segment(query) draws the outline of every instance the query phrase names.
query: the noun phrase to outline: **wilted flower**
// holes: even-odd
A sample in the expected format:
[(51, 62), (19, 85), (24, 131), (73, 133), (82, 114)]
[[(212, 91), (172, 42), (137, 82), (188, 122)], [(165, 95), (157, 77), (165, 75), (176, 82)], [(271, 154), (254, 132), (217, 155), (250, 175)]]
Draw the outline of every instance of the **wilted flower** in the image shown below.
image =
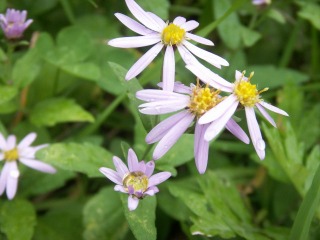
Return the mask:
[(227, 61), (220, 57), (202, 49), (190, 43), (188, 40), (193, 40), (199, 43), (207, 45), (214, 45), (212, 41), (188, 32), (198, 27), (199, 23), (193, 20), (188, 21), (183, 17), (176, 17), (172, 23), (164, 22), (161, 18), (150, 12), (146, 12), (133, 0), (126, 0), (126, 4), (131, 12), (142, 24), (122, 14), (118, 13), (114, 14), (123, 24), (133, 31), (143, 36), (141, 36), (118, 38), (110, 40), (108, 44), (115, 47), (126, 48), (135, 48), (155, 45), (149, 50), (131, 67), (126, 75), (126, 79), (129, 80), (133, 78), (143, 71), (159, 53), (165, 45), (166, 49), (164, 56), (163, 75), (163, 89), (169, 91), (173, 91), (174, 84), (175, 66), (174, 49), (177, 48), (183, 60), (188, 64), (200, 64), (196, 58), (192, 54), (219, 68), (229, 65)]
[(21, 11), (13, 9), (7, 9), (6, 13), (5, 15), (1, 14), (0, 15), (0, 24), (3, 31), (5, 35), (8, 39), (17, 39), (21, 38), (25, 30), (33, 21), (32, 19), (28, 19), (26, 22), (27, 12), (26, 10)]
[(155, 195), (160, 190), (155, 186), (166, 180), (171, 176), (171, 172), (162, 172), (152, 175), (155, 167), (154, 161), (150, 161), (146, 163), (143, 161), (139, 162), (137, 157), (135, 153), (132, 149), (129, 149), (128, 154), (128, 167), (123, 163), (121, 159), (115, 156), (113, 158), (113, 162), (117, 171), (108, 168), (102, 167), (99, 170), (110, 180), (116, 184), (113, 190), (129, 194), (128, 201), (128, 207), (130, 211), (135, 210), (139, 204), (139, 200), (143, 198), (148, 195), (151, 196)]
[(18, 167), (18, 161), (23, 164), (31, 168), (44, 172), (53, 174), (57, 171), (50, 165), (35, 159), (35, 153), (39, 150), (49, 145), (45, 144), (34, 147), (30, 146), (36, 137), (36, 133), (31, 133), (26, 136), (17, 146), (16, 142), (16, 138), (14, 135), (10, 135), (6, 140), (0, 132), (0, 161), (4, 160), (5, 162), (0, 174), (0, 194), (1, 196), (6, 188), (7, 198), (13, 199), (16, 193), (18, 183), (18, 179), (20, 174)]
[[(204, 138), (204, 134), (211, 123), (200, 125), (198, 120), (201, 116), (220, 103), (224, 99), (218, 94), (221, 92), (207, 86), (204, 87), (199, 84), (188, 87), (180, 83), (175, 83), (174, 92), (172, 92), (161, 90), (141, 90), (136, 93), (137, 98), (148, 102), (139, 106), (141, 112), (145, 114), (156, 115), (164, 114), (179, 111), (179, 112), (162, 121), (150, 131), (146, 137), (146, 142), (149, 144), (157, 142), (158, 143), (153, 153), (153, 157), (155, 160), (161, 158), (176, 142), (196, 118), (195, 127), (194, 151), (196, 167), (201, 174), (205, 172), (207, 165), (208, 158), (209, 142)], [(249, 138), (241, 128), (233, 119), (229, 119), (226, 125), (226, 128), (239, 139), (248, 144), (249, 142)]]

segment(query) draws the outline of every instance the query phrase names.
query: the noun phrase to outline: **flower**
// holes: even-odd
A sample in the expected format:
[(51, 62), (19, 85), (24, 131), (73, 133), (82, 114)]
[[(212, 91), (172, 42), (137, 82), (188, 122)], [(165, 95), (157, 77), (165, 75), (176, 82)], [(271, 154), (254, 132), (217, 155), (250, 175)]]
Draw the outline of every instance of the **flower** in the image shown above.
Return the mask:
[(150, 161), (146, 163), (144, 161), (138, 162), (138, 159), (135, 153), (132, 149), (129, 149), (128, 154), (128, 167), (123, 163), (121, 159), (115, 156), (113, 158), (113, 162), (117, 171), (108, 168), (102, 167), (98, 170), (103, 174), (110, 180), (116, 184), (114, 190), (129, 194), (128, 201), (128, 207), (130, 211), (135, 210), (139, 204), (139, 200), (142, 199), (148, 195), (151, 196), (155, 195), (160, 190), (155, 186), (166, 180), (171, 176), (171, 172), (162, 172), (152, 175), (155, 167), (154, 161)]
[(224, 91), (233, 93), (227, 97), (218, 105), (205, 113), (199, 120), (199, 124), (206, 124), (210, 123), (204, 135), (205, 140), (209, 141), (218, 135), (235, 112), (239, 104), (245, 109), (248, 128), (253, 145), (260, 159), (264, 159), (265, 155), (265, 143), (262, 137), (261, 133), (255, 114), (254, 108), (256, 107), (265, 118), (276, 128), (275, 122), (265, 109), (265, 108), (269, 110), (285, 116), (289, 116), (286, 112), (265, 102), (261, 98), (260, 94), (268, 90), (268, 87), (259, 91), (257, 90), (257, 86), (251, 83), (250, 81), (253, 76), (252, 72), (249, 78), (244, 77), (245, 72), (236, 71), (235, 75), (236, 81), (232, 84), (224, 80), (218, 79), (216, 75), (208, 70), (209, 69), (200, 68), (200, 66), (187, 66), (193, 73), (205, 82), (209, 81), (216, 85), (221, 85)]
[(252, 4), (257, 5), (267, 5), (271, 4), (271, 0), (252, 0)]
[[(200, 125), (198, 120), (201, 116), (220, 103), (224, 99), (218, 94), (221, 92), (212, 88), (200, 86), (199, 81), (196, 86), (192, 85), (188, 87), (180, 83), (175, 83), (173, 92), (161, 90), (141, 90), (136, 93), (136, 97), (147, 102), (139, 106), (141, 112), (145, 114), (155, 115), (178, 112), (164, 120), (154, 127), (146, 136), (146, 142), (149, 144), (157, 142), (158, 143), (153, 152), (153, 159), (157, 160), (163, 156), (177, 141), (180, 137), (187, 129), (195, 119), (194, 153), (196, 166), (200, 174), (204, 173), (206, 169), (208, 160), (209, 143), (210, 142), (204, 139), (204, 134), (211, 123)], [(249, 142), (249, 138), (241, 128), (233, 119), (229, 119), (226, 128), (239, 139), (248, 144)]]
[(8, 39), (18, 39), (22, 37), (23, 33), (26, 29), (33, 21), (32, 19), (28, 19), (26, 22), (27, 11), (21, 11), (13, 9), (7, 9), (6, 14), (4, 14), (6, 15), (0, 14), (0, 25), (5, 35)]
[(207, 45), (214, 45), (212, 41), (188, 32), (198, 27), (199, 23), (193, 20), (188, 21), (183, 17), (176, 17), (172, 23), (166, 23), (156, 15), (150, 12), (146, 12), (133, 0), (126, 0), (126, 4), (131, 12), (142, 24), (122, 14), (118, 13), (114, 14), (124, 25), (142, 36), (127, 37), (112, 39), (107, 43), (111, 46), (123, 48), (136, 48), (154, 45), (151, 49), (146, 52), (129, 70), (125, 77), (127, 81), (133, 78), (143, 71), (159, 53), (164, 46), (166, 47), (164, 56), (163, 73), (163, 89), (169, 91), (173, 91), (174, 84), (175, 66), (174, 49), (177, 48), (183, 60), (189, 64), (200, 64), (196, 58), (192, 54), (219, 68), (230, 65), (226, 60), (216, 55), (202, 49), (190, 43), (188, 40), (193, 40), (199, 43)]
[(13, 199), (16, 193), (18, 183), (18, 179), (20, 174), (18, 167), (18, 161), (23, 164), (31, 168), (44, 172), (53, 174), (57, 171), (51, 165), (47, 164), (35, 159), (35, 154), (38, 150), (48, 146), (47, 144), (40, 145), (35, 147), (30, 146), (36, 137), (36, 133), (31, 133), (24, 137), (21, 142), (17, 146), (16, 141), (16, 137), (13, 135), (8, 135), (7, 141), (0, 132), (0, 161), (5, 161), (5, 162), (0, 174), (0, 194), (1, 196), (6, 188), (7, 199)]

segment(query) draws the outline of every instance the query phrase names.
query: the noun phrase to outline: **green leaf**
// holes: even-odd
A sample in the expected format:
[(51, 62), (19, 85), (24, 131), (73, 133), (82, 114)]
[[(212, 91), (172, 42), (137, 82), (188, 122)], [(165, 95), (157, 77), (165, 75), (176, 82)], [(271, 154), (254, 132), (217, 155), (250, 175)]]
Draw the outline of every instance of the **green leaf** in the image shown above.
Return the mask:
[(286, 23), (286, 19), (285, 18), (281, 12), (273, 8), (270, 8), (266, 14), (267, 14), (267, 16), (281, 24), (285, 24)]
[(169, 2), (168, 0), (164, 0), (150, 1), (137, 0), (137, 3), (146, 11), (154, 13), (164, 20), (165, 22), (170, 19), (168, 19)]
[(94, 63), (90, 63), (86, 62), (87, 63), (81, 63), (69, 64), (61, 66), (62, 70), (70, 74), (87, 80), (97, 81), (100, 79), (101, 75), (100, 68), (96, 65)]
[(125, 234), (129, 229), (123, 212), (122, 205), (120, 199), (119, 194), (123, 194), (114, 191), (113, 187), (107, 187), (109, 188), (104, 188), (97, 194), (90, 199), (86, 204), (83, 210), (84, 224), (85, 229), (83, 235), (84, 239), (89, 240), (102, 239), (106, 239), (115, 240), (124, 239)]
[(139, 201), (138, 208), (133, 211), (129, 211), (128, 206), (128, 194), (121, 194), (120, 197), (123, 205), (124, 211), (125, 216), (128, 222), (130, 228), (137, 240), (154, 240), (157, 238), (157, 234), (155, 225), (155, 221), (156, 197), (154, 196), (149, 196)]
[(88, 143), (78, 144), (80, 143), (60, 143), (58, 144), (53, 144), (46, 148), (37, 152), (37, 158), (53, 165), (59, 168), (72, 171), (81, 172), (86, 174), (90, 177), (104, 177), (99, 171), (99, 167), (104, 167), (113, 168), (112, 158), (113, 156), (110, 152), (98, 146), (93, 145)]
[(241, 29), (241, 33), (242, 39), (244, 43), (245, 46), (248, 47), (252, 46), (261, 38), (261, 34), (258, 32), (254, 31), (249, 28), (242, 26)]
[(93, 116), (88, 112), (86, 111), (72, 99), (60, 98), (52, 98), (39, 103), (32, 110), (30, 114), (30, 121), (34, 124), (38, 126), (53, 126), (59, 123), (68, 122), (93, 122), (94, 120)]
[(29, 202), (25, 200), (21, 199), (15, 199), (11, 201), (2, 201), (0, 208), (0, 228), (1, 232), (5, 233), (8, 239), (9, 240), (17, 240), (15, 239), (24, 240), (28, 240), (32, 238), (34, 230), (36, 223), (36, 214), (33, 205)]
[(2, 104), (11, 100), (16, 96), (18, 92), (16, 88), (11, 86), (0, 86), (0, 104)]
[(313, 26), (319, 30), (320, 30), (320, 5), (312, 2), (299, 2), (300, 7), (301, 5), (301, 9), (298, 13), (298, 16), (309, 21)]

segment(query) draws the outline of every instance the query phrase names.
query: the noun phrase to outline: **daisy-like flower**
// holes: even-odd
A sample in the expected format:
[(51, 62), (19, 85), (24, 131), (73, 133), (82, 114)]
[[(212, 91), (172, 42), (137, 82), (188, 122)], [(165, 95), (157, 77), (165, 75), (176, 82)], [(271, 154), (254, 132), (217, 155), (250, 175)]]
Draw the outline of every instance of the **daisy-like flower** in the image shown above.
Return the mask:
[(142, 23), (142, 24), (120, 13), (116, 13), (115, 16), (127, 27), (142, 36), (117, 38), (109, 41), (108, 44), (115, 47), (124, 48), (136, 48), (154, 45), (151, 49), (146, 52), (129, 70), (125, 77), (127, 81), (133, 78), (143, 71), (159, 53), (164, 46), (166, 48), (164, 56), (163, 71), (163, 90), (172, 91), (174, 86), (175, 65), (174, 50), (177, 48), (183, 60), (188, 64), (200, 64), (196, 58), (192, 54), (219, 68), (230, 65), (226, 60), (216, 55), (202, 49), (190, 43), (188, 40), (192, 40), (205, 45), (214, 45), (212, 41), (190, 33), (190, 31), (198, 27), (199, 23), (193, 20), (189, 21), (182, 17), (176, 17), (172, 23), (165, 22), (153, 13), (144, 11), (134, 0), (126, 0), (126, 3), (129, 9), (136, 19)]
[(206, 124), (210, 123), (204, 135), (205, 140), (209, 141), (218, 135), (235, 112), (239, 104), (244, 107), (250, 136), (254, 147), (260, 159), (264, 159), (265, 155), (265, 143), (262, 137), (261, 133), (255, 114), (255, 106), (265, 118), (276, 128), (275, 122), (265, 109), (265, 108), (269, 110), (285, 116), (289, 116), (286, 112), (265, 102), (261, 98), (260, 94), (268, 90), (268, 87), (259, 91), (257, 90), (257, 86), (251, 83), (250, 81), (253, 76), (252, 72), (248, 78), (244, 77), (245, 72), (236, 71), (235, 76), (236, 81), (232, 84), (225, 80), (217, 79), (217, 75), (206, 69), (193, 66), (187, 66), (193, 73), (204, 81), (209, 81), (214, 82), (216, 86), (219, 84), (223, 87), (223, 91), (232, 93), (227, 97), (218, 105), (207, 112), (199, 119), (199, 124)]
[(35, 153), (39, 150), (49, 145), (45, 144), (34, 147), (30, 146), (36, 137), (36, 133), (31, 133), (26, 136), (17, 146), (16, 141), (16, 137), (13, 135), (8, 135), (7, 141), (0, 132), (0, 160), (5, 162), (0, 174), (0, 195), (2, 195), (5, 189), (8, 199), (13, 199), (16, 193), (18, 184), (18, 180), (20, 173), (18, 167), (18, 162), (19, 162), (29, 167), (37, 170), (43, 172), (54, 174), (57, 170), (50, 165), (35, 159)]
[(23, 34), (26, 29), (33, 21), (32, 19), (28, 19), (26, 22), (27, 12), (26, 10), (21, 11), (13, 9), (7, 9), (6, 13), (5, 15), (1, 14), (0, 15), (0, 25), (5, 35), (8, 39), (17, 39), (21, 38)]
[(119, 191), (125, 193), (129, 195), (128, 200), (128, 207), (130, 211), (135, 210), (139, 204), (139, 200), (147, 196), (152, 196), (156, 194), (159, 190), (156, 185), (157, 185), (168, 179), (172, 174), (169, 172), (162, 172), (152, 175), (155, 167), (154, 161), (150, 161), (146, 163), (143, 161), (139, 162), (137, 157), (135, 153), (132, 149), (129, 149), (128, 154), (128, 167), (123, 163), (121, 159), (115, 156), (113, 158), (113, 162), (117, 171), (108, 168), (102, 167), (98, 170), (103, 174), (110, 180), (116, 184), (114, 188), (115, 191)]
[[(150, 131), (146, 137), (146, 143), (151, 144), (157, 142), (158, 143), (153, 152), (153, 159), (157, 160), (163, 156), (177, 141), (180, 137), (195, 120), (194, 153), (196, 166), (200, 174), (204, 173), (206, 169), (208, 160), (209, 143), (210, 142), (204, 139), (204, 135), (210, 123), (200, 125), (198, 120), (201, 116), (220, 103), (224, 99), (218, 94), (221, 92), (207, 86), (204, 87), (200, 85), (198, 80), (197, 86), (193, 85), (188, 87), (180, 83), (175, 83), (174, 92), (172, 92), (161, 90), (141, 90), (136, 93), (136, 97), (147, 102), (139, 106), (140, 112), (151, 115), (155, 115), (178, 112), (164, 120), (157, 125)], [(239, 139), (248, 144), (250, 139), (237, 123), (232, 118), (226, 123), (226, 128)]]

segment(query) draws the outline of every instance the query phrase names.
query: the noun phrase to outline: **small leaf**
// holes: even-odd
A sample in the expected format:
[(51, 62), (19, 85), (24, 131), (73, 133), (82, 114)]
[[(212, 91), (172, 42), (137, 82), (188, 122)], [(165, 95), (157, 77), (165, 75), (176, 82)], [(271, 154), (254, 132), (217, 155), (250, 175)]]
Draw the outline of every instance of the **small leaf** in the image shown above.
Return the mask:
[(313, 26), (319, 30), (320, 30), (320, 5), (312, 2), (304, 2), (300, 1), (302, 2), (298, 2), (301, 7), (301, 9), (298, 13), (298, 16), (309, 21)]
[(242, 39), (244, 43), (244, 45), (248, 47), (252, 46), (261, 38), (261, 34), (258, 32), (252, 30), (246, 27), (241, 26), (241, 33)]
[(267, 13), (267, 16), (273, 19), (279, 23), (281, 24), (285, 24), (286, 23), (286, 19), (285, 18), (280, 11), (277, 10), (273, 8), (270, 8)]
[(2, 104), (11, 100), (16, 96), (18, 92), (16, 88), (11, 86), (0, 86), (0, 104)]
[(39, 103), (33, 109), (30, 114), (30, 121), (34, 124), (38, 126), (53, 126), (59, 123), (68, 122), (93, 122), (94, 120), (93, 116), (88, 112), (86, 111), (72, 99), (60, 98), (52, 98)]

